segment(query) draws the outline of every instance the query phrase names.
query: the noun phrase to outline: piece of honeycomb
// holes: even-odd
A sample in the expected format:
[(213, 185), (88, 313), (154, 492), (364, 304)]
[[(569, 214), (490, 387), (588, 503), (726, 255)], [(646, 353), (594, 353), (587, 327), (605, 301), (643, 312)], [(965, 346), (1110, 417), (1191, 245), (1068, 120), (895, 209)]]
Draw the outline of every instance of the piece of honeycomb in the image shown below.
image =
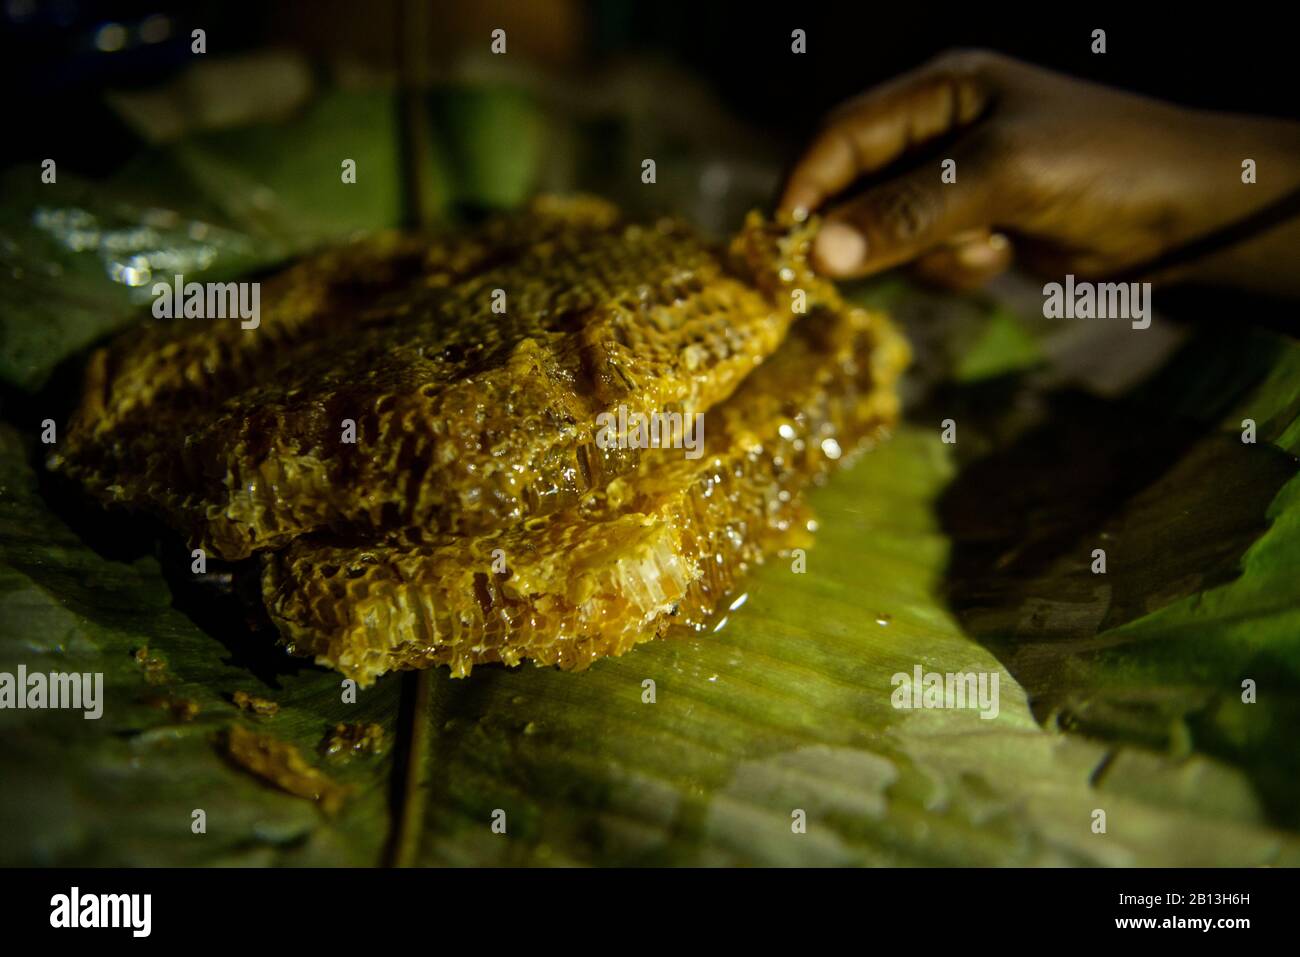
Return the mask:
[(799, 492), (835, 462), (883, 433), (897, 418), (898, 402), (893, 385), (907, 358), (907, 347), (882, 317), (862, 310), (818, 310), (799, 324), (779, 351), (748, 377), (732, 397), (704, 415), (706, 453), (695, 461), (673, 448), (645, 449), (638, 470), (591, 491), (576, 507), (478, 537), (450, 535), (431, 543), (358, 543), (310, 535), (267, 557), (263, 577), (266, 605), (291, 651), (314, 657), (366, 685), (388, 670), (447, 664), (454, 675), (467, 675), (475, 663), (531, 661), (579, 670), (603, 656), (617, 655), (673, 626), (701, 630), (730, 594), (737, 578), (767, 554), (801, 541), (807, 516)]
[(302, 263), (269, 287), (267, 315), (257, 329), (243, 330), (237, 321), (181, 320), (148, 335), (133, 334), (91, 359), (83, 404), (72, 423), (57, 465), (105, 501), (156, 511), (210, 553), (233, 561), (316, 529), (359, 530), (417, 526), (430, 531), (483, 532), (572, 506), (584, 491), (636, 466), (635, 452), (599, 449), (593, 441), (596, 416), (622, 405), (633, 411), (704, 411), (725, 397), (782, 340), (793, 312), (740, 256), (722, 256), (678, 220), (647, 225), (624, 223), (612, 206), (590, 199), (550, 200), (453, 240), (424, 245), (393, 236)]
[[(446, 664), (456, 676), (487, 662), (532, 661), (576, 670), (672, 629), (703, 629), (747, 569), (774, 551), (803, 542), (808, 517), (799, 493), (834, 463), (883, 435), (898, 417), (895, 381), (909, 358), (906, 344), (881, 314), (847, 306), (807, 265), (812, 225), (786, 230), (753, 215), (725, 249), (716, 249), (675, 219), (636, 225), (599, 200), (542, 198), (524, 211), (458, 234), (431, 237), (385, 234), (310, 258), (268, 280), (259, 327), (245, 331), (238, 322), (173, 320), (100, 349), (90, 362), (85, 395), (54, 464), (106, 502), (155, 511), (220, 558), (240, 559), (261, 551), (263, 597), (287, 647), (368, 684), (386, 671)], [(618, 413), (704, 415), (703, 449), (611, 447), (597, 441), (602, 416)], [(355, 422), (355, 442), (345, 441), (345, 420)]]

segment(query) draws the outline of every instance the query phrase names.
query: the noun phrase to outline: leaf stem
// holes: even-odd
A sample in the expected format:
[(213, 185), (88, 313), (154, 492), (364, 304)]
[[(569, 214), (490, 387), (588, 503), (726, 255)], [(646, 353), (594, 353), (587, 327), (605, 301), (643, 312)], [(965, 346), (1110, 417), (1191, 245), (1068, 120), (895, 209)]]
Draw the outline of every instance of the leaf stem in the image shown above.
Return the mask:
[(431, 725), (432, 673), (426, 669), (406, 673), (403, 678), (401, 709), (399, 713), (398, 739), (394, 757), (393, 829), (384, 857), (386, 866), (408, 867), (414, 864), (419, 847), (423, 825), (429, 754), (429, 741)]

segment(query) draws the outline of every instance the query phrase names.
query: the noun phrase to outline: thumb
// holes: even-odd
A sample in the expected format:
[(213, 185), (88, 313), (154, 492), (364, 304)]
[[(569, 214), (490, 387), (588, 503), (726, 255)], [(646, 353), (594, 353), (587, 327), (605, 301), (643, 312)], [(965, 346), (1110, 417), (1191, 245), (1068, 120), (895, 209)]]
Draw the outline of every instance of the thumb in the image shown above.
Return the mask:
[(958, 163), (962, 178), (959, 182), (943, 183), (937, 162), (899, 175), (829, 212), (813, 244), (813, 264), (822, 272), (835, 278), (851, 278), (872, 274), (915, 259), (964, 231), (989, 226), (989, 181), (972, 162)]

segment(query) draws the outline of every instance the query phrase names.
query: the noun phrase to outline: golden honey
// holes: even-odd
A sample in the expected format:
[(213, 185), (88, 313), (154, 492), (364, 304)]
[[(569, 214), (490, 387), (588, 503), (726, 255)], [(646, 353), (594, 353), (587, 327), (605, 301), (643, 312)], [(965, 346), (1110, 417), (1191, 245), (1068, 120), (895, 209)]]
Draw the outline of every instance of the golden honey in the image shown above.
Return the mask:
[[(908, 358), (906, 345), (882, 315), (848, 305), (806, 265), (811, 226), (782, 231), (753, 216), (726, 248), (715, 248), (678, 220), (626, 223), (615, 208), (598, 200), (542, 198), (522, 212), (435, 238), (387, 234), (307, 259), (266, 282), (259, 328), (177, 322), (125, 337), (94, 356), (59, 466), (104, 502), (154, 511), (210, 553), (232, 561), (261, 553), (265, 604), (288, 646), (365, 683), (390, 670), (445, 664), (462, 676), (479, 663), (532, 661), (576, 670), (678, 626), (701, 628), (748, 567), (796, 540), (806, 520), (799, 493), (838, 460), (884, 433), (897, 417), (896, 379)], [(599, 441), (600, 424), (632, 415), (702, 422), (701, 447), (693, 450)]]

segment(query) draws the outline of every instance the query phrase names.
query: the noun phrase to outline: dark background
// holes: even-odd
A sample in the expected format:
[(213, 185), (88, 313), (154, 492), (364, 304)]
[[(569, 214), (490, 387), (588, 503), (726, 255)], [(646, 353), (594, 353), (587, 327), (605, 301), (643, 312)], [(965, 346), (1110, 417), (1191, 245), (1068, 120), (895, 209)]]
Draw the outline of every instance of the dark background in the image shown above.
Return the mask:
[[(485, 48), (492, 26), (506, 27), (513, 53), (538, 70), (577, 75), (618, 57), (651, 55), (683, 66), (706, 80), (732, 111), (792, 152), (834, 103), (953, 46), (984, 46), (1064, 71), (1200, 107), (1297, 117), (1295, 40), (1277, 8), (1221, 6), (1138, 7), (962, 5), (951, 9), (927, 3), (727, 3), (702, 0), (434, 0), (429, 55), (434, 64), (470, 46)], [(211, 56), (270, 47), (295, 47), (323, 67), (343, 55), (394, 72), (406, 6), (398, 1), (290, 0), (282, 3), (55, 0), (3, 0), (1, 52), (12, 124), (4, 139), (5, 162), (28, 161), (58, 150), (78, 173), (110, 171), (136, 147), (135, 138), (101, 107), (99, 93), (109, 87), (145, 87), (165, 81), (192, 62), (188, 38), (194, 25), (206, 28)], [(121, 23), (129, 34), (125, 47), (108, 52), (96, 48), (96, 35), (105, 23)], [(147, 43), (140, 39), (140, 25), (156, 15), (166, 18), (168, 37)], [(807, 55), (790, 54), (790, 31), (797, 26), (808, 31)], [(1108, 51), (1103, 57), (1090, 53), (1091, 31), (1098, 26), (1107, 30)]]

